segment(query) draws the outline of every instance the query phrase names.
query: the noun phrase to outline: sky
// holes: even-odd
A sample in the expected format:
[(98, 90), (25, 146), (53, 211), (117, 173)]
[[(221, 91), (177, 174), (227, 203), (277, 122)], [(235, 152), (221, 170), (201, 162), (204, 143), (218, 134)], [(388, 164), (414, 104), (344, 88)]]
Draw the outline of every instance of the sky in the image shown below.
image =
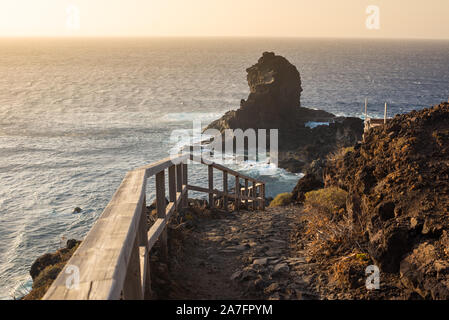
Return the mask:
[(0, 0), (0, 37), (83, 36), (116, 36), (125, 37), (148, 36), (233, 36), (282, 37), (324, 37), (449, 39), (449, 28), (447, 22), (449, 11), (449, 0), (250, 0)]

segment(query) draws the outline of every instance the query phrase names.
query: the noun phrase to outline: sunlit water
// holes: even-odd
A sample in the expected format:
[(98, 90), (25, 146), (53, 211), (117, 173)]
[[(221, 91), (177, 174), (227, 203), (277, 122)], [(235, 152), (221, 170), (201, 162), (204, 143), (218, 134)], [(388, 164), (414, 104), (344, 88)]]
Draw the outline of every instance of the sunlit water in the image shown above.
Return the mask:
[[(238, 108), (240, 100), (248, 95), (245, 69), (255, 63), (264, 51), (273, 51), (286, 57), (300, 69), (303, 82), (302, 104), (342, 115), (361, 116), (364, 98), (369, 97), (371, 115), (383, 115), (383, 102), (388, 101), (391, 114), (423, 108), (447, 100), (449, 93), (449, 42), (373, 41), (276, 39), (149, 39), (117, 40), (5, 40), (0, 40), (0, 297), (6, 300), (30, 287), (29, 267), (37, 256), (60, 247), (62, 238), (82, 238), (102, 211), (128, 170), (167, 156), (172, 144), (169, 138), (172, 130), (192, 128), (192, 120), (202, 120), (205, 125), (228, 110)], [(291, 190), (299, 177), (264, 164), (239, 163), (235, 168), (249, 175), (267, 180), (268, 196)], [(205, 169), (190, 172), (191, 183), (204, 185)], [(150, 179), (148, 190), (148, 199), (153, 197), (153, 183)], [(72, 214), (74, 207), (82, 207), (82, 214)]]

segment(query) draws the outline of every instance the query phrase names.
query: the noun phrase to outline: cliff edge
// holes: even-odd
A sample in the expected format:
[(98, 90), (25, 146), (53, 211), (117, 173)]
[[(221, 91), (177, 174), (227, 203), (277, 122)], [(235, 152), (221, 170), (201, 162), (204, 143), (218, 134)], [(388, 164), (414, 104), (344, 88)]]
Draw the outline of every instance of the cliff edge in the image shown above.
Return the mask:
[[(330, 158), (322, 172), (325, 188), (311, 193), (301, 194), (301, 190), (309, 187), (305, 192), (322, 187), (310, 184), (310, 178), (300, 180), (294, 194), (297, 199), (304, 200), (306, 210), (310, 210), (310, 204), (320, 193), (335, 194), (337, 190), (345, 196), (340, 212), (333, 212), (328, 216), (334, 225), (342, 221), (346, 231), (332, 247), (323, 263), (330, 270), (332, 257), (348, 254), (356, 250), (366, 259), (366, 263), (378, 266), (381, 272), (381, 278), (390, 280), (388, 284), (383, 284), (391, 289), (386, 298), (399, 297), (409, 299), (449, 299), (449, 103), (443, 103), (432, 108), (396, 116), (385, 125), (370, 129), (365, 135), (365, 141)], [(315, 228), (323, 231), (322, 224)]]

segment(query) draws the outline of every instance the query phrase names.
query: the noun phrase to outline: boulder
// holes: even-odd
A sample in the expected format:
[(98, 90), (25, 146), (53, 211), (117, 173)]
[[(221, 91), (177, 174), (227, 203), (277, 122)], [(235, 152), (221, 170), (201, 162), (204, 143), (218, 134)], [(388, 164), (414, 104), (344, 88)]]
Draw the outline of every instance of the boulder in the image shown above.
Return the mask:
[(320, 189), (324, 187), (324, 183), (315, 176), (314, 174), (309, 173), (299, 180), (292, 193), (292, 200), (298, 203), (303, 203), (305, 200), (305, 194), (308, 192), (315, 190)]
[(80, 241), (73, 239), (69, 239), (66, 244), (66, 247), (60, 249), (53, 253), (47, 253), (40, 256), (34, 261), (30, 268), (29, 272), (33, 280), (37, 278), (39, 275), (46, 267), (60, 263), (70, 258), (71, 254), (76, 247), (80, 244)]
[(445, 300), (449, 299), (449, 263), (439, 251), (435, 245), (427, 241), (418, 245), (417, 245), (415, 249), (403, 259), (400, 265), (400, 270), (401, 282), (408, 288), (419, 294), (423, 299)]

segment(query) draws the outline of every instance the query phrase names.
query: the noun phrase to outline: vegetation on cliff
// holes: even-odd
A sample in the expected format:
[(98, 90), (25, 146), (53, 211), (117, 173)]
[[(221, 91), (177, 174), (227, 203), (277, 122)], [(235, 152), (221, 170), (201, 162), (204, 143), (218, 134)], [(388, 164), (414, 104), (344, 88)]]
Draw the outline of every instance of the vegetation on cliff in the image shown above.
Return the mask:
[(38, 300), (42, 298), (65, 265), (79, 246), (80, 242), (81, 241), (73, 240), (68, 240), (65, 248), (60, 249), (53, 253), (47, 253), (37, 258), (30, 268), (30, 274), (33, 280), (32, 290), (22, 299), (27, 300)]
[[(365, 141), (354, 148), (341, 151), (328, 159), (323, 175), (325, 188), (317, 193), (332, 192), (336, 187), (347, 192), (344, 210), (335, 208), (327, 218), (323, 217), (308, 220), (306, 225), (316, 239), (320, 233), (332, 238), (327, 245), (312, 243), (311, 248), (316, 249), (316, 257), (323, 253), (329, 258), (323, 262), (329, 272), (345, 269), (335, 259), (343, 257), (348, 269), (360, 264), (357, 273), (353, 269), (352, 274), (361, 274), (364, 265), (368, 263), (378, 266), (384, 279), (389, 279), (389, 283), (383, 286), (389, 286), (391, 290), (383, 290), (386, 298), (400, 297), (404, 298), (449, 299), (449, 103), (443, 103), (435, 107), (397, 116), (385, 125), (371, 129), (365, 135)], [(313, 192), (305, 195), (306, 211), (310, 211), (310, 198)], [(350, 281), (355, 288), (362, 287), (363, 283), (357, 282), (357, 275), (355, 283)], [(313, 203), (327, 203), (325, 199), (314, 199)], [(364, 257), (362, 265), (357, 257)], [(342, 238), (337, 241), (340, 230)]]
[(281, 193), (283, 194), (278, 194), (270, 203), (269, 207), (274, 207), (285, 206), (291, 203), (292, 201), (292, 194), (290, 193)]

